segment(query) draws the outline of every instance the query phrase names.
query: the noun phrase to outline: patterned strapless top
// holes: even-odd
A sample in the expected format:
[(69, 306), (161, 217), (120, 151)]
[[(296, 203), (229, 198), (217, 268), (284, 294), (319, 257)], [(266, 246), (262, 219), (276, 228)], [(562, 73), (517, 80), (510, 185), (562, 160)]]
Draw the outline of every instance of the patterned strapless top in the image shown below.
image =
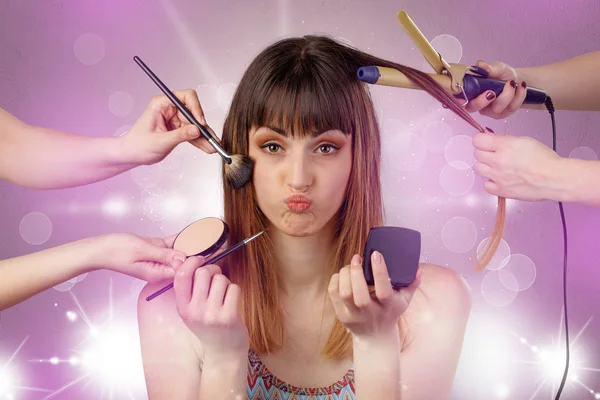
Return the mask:
[(329, 386), (321, 388), (302, 388), (294, 386), (282, 381), (273, 375), (267, 368), (255, 352), (249, 351), (249, 359), (247, 383), (247, 396), (248, 400), (355, 400), (354, 379), (354, 369), (352, 365), (345, 375), (335, 383)]

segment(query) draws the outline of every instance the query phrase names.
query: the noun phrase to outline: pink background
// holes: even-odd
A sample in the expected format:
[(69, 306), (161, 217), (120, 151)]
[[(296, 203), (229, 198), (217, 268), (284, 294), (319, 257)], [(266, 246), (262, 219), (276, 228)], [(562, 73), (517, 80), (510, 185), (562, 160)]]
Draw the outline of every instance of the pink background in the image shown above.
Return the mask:
[[(554, 62), (600, 48), (600, 3), (594, 0), (548, 1), (381, 1), (335, 0), (294, 2), (290, 0), (158, 1), (62, 1), (4, 0), (0, 2), (0, 106), (29, 123), (92, 136), (120, 135), (127, 131), (158, 90), (131, 58), (138, 54), (172, 89), (197, 88), (209, 123), (219, 133), (235, 86), (248, 63), (262, 48), (279, 38), (320, 32), (342, 39), (367, 52), (431, 72), (395, 19), (396, 12), (404, 8), (447, 61), (471, 64), (479, 59), (504, 61), (518, 67)], [(452, 399), (550, 399), (560, 380), (563, 366), (562, 303), (562, 232), (556, 202), (529, 203), (509, 201), (506, 231), (499, 254), (486, 272), (474, 272), (476, 250), (493, 227), (496, 199), (482, 191), (482, 180), (473, 175), (470, 136), (475, 131), (422, 92), (381, 87), (372, 88), (383, 128), (383, 177), (387, 223), (420, 230), (423, 235), (423, 260), (448, 266), (464, 274), (472, 288), (474, 303)], [(82, 280), (53, 288), (0, 314), (0, 399), (145, 398), (134, 305), (143, 282), (106, 272), (94, 272)], [(157, 166), (139, 168), (103, 182), (67, 190), (35, 191), (0, 182), (0, 259), (9, 258), (102, 233), (125, 231), (148, 236), (164, 236), (177, 232), (195, 218), (222, 215), (219, 161), (185, 144)], [(565, 399), (600, 398), (599, 349), (600, 324), (593, 318), (600, 305), (598, 250), (600, 210), (571, 204), (565, 206), (569, 235), (569, 304), (573, 349), (570, 380), (563, 395)], [(600, 113), (557, 112), (558, 153), (565, 157), (596, 159), (600, 149)], [(478, 120), (498, 133), (529, 135), (551, 146), (551, 129), (549, 113), (523, 110), (506, 120), (493, 120), (476, 114)]]

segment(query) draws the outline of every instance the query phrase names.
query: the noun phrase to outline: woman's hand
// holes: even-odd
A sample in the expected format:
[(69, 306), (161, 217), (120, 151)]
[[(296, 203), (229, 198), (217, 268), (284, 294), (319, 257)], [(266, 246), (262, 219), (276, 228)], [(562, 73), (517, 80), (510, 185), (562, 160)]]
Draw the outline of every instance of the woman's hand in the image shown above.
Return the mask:
[(572, 179), (562, 166), (563, 160), (554, 151), (533, 138), (522, 136), (499, 135), (486, 133), (479, 133), (473, 136), (472, 142), (475, 149), (474, 154), (477, 161), (473, 168), (476, 173), (487, 180), (484, 187), (487, 192), (494, 195), (519, 200), (533, 201), (544, 200), (557, 200)]
[(189, 257), (177, 270), (174, 285), (177, 309), (180, 316), (191, 332), (197, 336), (204, 350), (204, 359), (206, 364), (206, 358), (233, 359), (246, 358), (249, 347), (248, 332), (239, 312), (239, 305), (241, 290), (239, 286), (230, 282), (228, 278), (222, 274), (220, 267), (214, 264), (203, 266), (205, 260), (201, 257)]
[(126, 233), (117, 234), (108, 234), (97, 237), (91, 238), (87, 242), (90, 248), (89, 253), (93, 255), (92, 269), (108, 269), (150, 282), (158, 282), (168, 279), (172, 279), (175, 275), (175, 269), (185, 261), (185, 255), (171, 248), (175, 236), (166, 239), (158, 238), (145, 238)]
[(355, 338), (364, 338), (387, 334), (396, 329), (400, 317), (407, 309), (416, 289), (420, 283), (421, 270), (419, 270), (413, 283), (407, 287), (397, 291), (393, 290), (385, 262), (381, 253), (375, 251), (372, 255), (372, 265), (375, 287), (374, 297), (370, 294), (363, 272), (361, 259), (357, 254), (353, 258), (350, 265), (343, 268), (331, 278), (328, 290), (337, 317), (344, 326), (352, 333)]
[(526, 82), (519, 82), (516, 70), (512, 67), (502, 62), (494, 62), (488, 64), (480, 60), (475, 64), (489, 73), (489, 77), (506, 81), (506, 83), (501, 94), (496, 97), (495, 93), (490, 90), (483, 93), (468, 103), (466, 107), (467, 111), (472, 113), (479, 112), (483, 115), (496, 119), (503, 119), (509, 116), (518, 110), (524, 102), (527, 93), (526, 86)]

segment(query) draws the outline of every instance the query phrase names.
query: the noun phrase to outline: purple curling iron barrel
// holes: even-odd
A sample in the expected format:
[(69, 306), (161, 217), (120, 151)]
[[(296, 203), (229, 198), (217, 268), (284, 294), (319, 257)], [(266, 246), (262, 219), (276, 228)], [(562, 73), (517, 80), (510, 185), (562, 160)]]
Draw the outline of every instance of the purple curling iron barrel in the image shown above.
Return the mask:
[[(507, 81), (489, 78), (487, 71), (475, 66), (468, 68), (469, 73), (464, 74), (459, 94), (452, 90), (451, 79), (449, 76), (441, 74), (428, 74), (448, 91), (456, 97), (464, 99), (465, 98), (470, 101), (485, 92), (491, 90), (498, 96), (502, 91)], [(412, 83), (405, 75), (394, 69), (390, 68), (374, 66), (366, 66), (358, 69), (357, 73), (359, 80), (363, 81), (367, 83), (418, 89), (420, 88)], [(524, 104), (544, 104), (546, 100), (547, 96), (543, 90), (532, 87), (528, 87)]]

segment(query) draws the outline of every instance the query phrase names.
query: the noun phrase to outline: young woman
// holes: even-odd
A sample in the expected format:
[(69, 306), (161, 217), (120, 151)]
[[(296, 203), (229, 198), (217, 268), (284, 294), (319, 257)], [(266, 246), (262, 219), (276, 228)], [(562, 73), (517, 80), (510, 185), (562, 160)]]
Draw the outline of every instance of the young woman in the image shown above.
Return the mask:
[(360, 256), (370, 228), (384, 224), (380, 178), (380, 133), (368, 88), (355, 77), (359, 66), (375, 65), (396, 67), (420, 80), (424, 88), (456, 111), (459, 107), (444, 92), (417, 72), (369, 55), (319, 35), (281, 40), (262, 51), (250, 65), (237, 88), (224, 128), (222, 143), (230, 153), (249, 155), (255, 162), (252, 182), (237, 191), (224, 185), (225, 220), (230, 228), (230, 244), (263, 230), (267, 233), (226, 259), (227, 278), (217, 265), (202, 266), (204, 259), (190, 256), (178, 269), (173, 290), (148, 303), (144, 298), (161, 286), (149, 285), (141, 292), (138, 312), (145, 373), (150, 399), (247, 399), (258, 400), (289, 399), (449, 399), (471, 303), (469, 288), (457, 272), (439, 266), (421, 264), (414, 284), (397, 292), (392, 289), (385, 263), (379, 252), (373, 255), (375, 292), (371, 294), (362, 273)]

